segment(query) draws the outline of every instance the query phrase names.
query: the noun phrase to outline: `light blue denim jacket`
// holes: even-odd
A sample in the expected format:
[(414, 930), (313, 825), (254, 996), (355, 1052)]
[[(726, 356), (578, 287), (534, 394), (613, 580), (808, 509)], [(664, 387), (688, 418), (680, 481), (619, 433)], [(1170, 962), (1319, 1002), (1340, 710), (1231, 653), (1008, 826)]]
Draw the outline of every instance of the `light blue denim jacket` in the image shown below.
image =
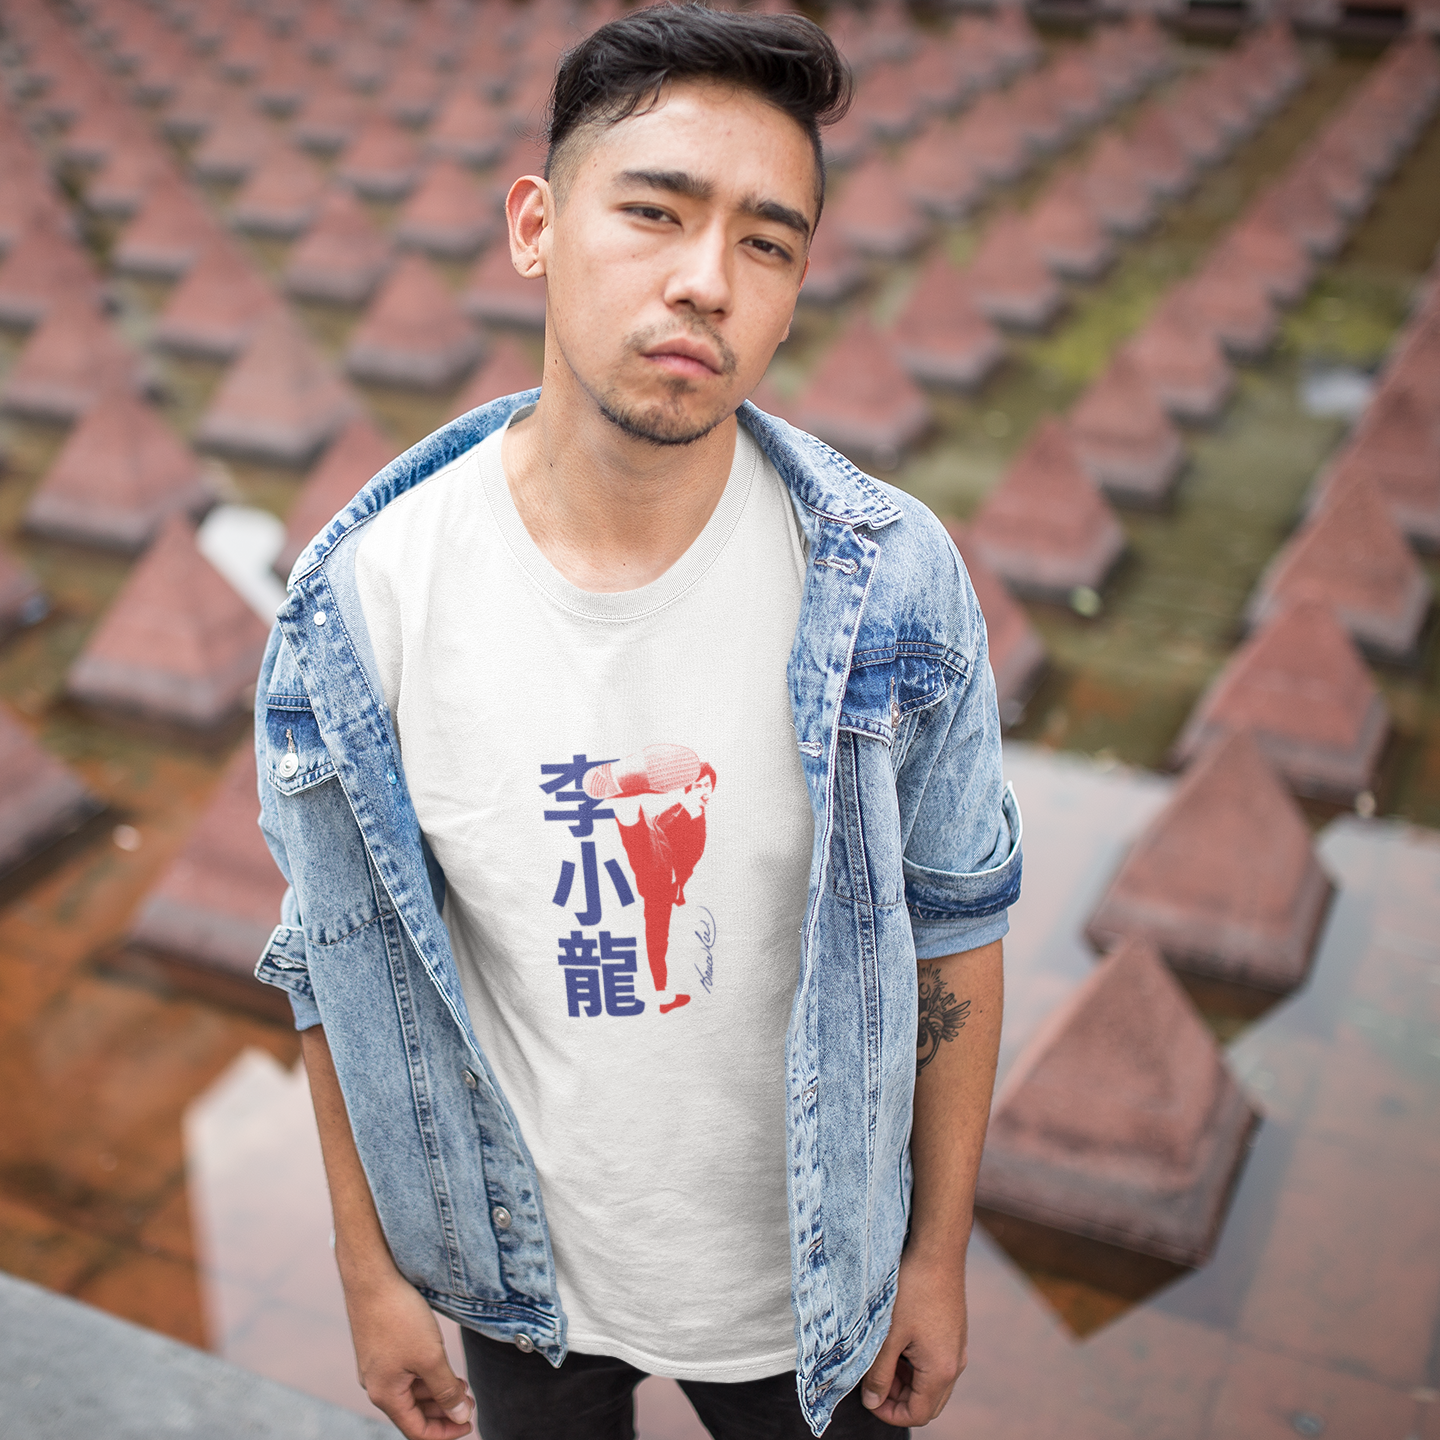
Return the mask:
[[(793, 720), (815, 818), (809, 895), (786, 1051), (788, 1190), (799, 1397), (816, 1435), (872, 1362), (889, 1325), (912, 1188), (909, 1152), (917, 1029), (917, 964), (999, 939), (1021, 883), (1020, 817), (1002, 777), (998, 714), (982, 616), (959, 556), (942, 527), (918, 501), (863, 474), (826, 445), (747, 404), (739, 414), (787, 483), (808, 547), (807, 577), (788, 672)], [(298, 559), (263, 663), (255, 710), (262, 829), (290, 888), (256, 974), (289, 992), (298, 1029), (323, 1023), (378, 1214), (398, 1267), (436, 1309), (484, 1333), (563, 1360), (567, 1334), (536, 1172), (512, 1111), (472, 1031), (441, 911), (445, 880), (421, 836), (358, 600), (353, 563), (363, 528), (383, 507), (483, 439), (539, 394), (533, 391), (485, 405), (446, 426), (384, 468)]]

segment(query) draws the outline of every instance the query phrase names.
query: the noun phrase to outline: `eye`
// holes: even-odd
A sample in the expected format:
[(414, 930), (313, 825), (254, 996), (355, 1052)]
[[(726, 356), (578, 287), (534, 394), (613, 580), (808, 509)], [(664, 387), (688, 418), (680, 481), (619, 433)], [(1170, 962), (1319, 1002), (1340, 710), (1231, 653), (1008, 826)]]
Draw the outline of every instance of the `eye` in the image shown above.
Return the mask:
[(639, 204), (625, 207), (626, 213), (641, 219), (659, 222), (666, 222), (672, 218), (668, 212), (657, 206)]
[(746, 242), (753, 248), (767, 255), (771, 255), (787, 263), (793, 259), (792, 253), (776, 242), (763, 238), (755, 237)]

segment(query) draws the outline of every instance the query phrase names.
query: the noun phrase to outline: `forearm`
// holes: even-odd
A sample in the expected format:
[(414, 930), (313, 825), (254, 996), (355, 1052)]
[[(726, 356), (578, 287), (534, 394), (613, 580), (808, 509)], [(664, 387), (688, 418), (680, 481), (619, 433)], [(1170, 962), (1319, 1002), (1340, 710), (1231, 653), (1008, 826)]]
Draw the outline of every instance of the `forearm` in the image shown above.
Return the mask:
[(355, 1141), (325, 1032), (318, 1026), (302, 1031), (302, 1046), (331, 1197), (337, 1263), (346, 1293), (392, 1280), (398, 1275), (388, 1247)]
[(1002, 943), (998, 941), (974, 950), (920, 964), (921, 1002), (911, 1150), (914, 1181), (908, 1250), (937, 1264), (963, 1270), (979, 1165), (987, 1126), (999, 1047), (1003, 999)]

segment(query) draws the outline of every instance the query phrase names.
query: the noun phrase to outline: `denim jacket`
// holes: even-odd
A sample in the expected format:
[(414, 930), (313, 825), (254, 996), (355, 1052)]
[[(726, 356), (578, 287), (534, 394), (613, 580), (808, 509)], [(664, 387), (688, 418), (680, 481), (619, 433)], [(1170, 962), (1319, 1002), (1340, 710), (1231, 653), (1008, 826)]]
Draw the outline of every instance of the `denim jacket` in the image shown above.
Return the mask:
[[(918, 501), (865, 475), (821, 442), (746, 404), (739, 415), (786, 481), (809, 550), (801, 613), (787, 671), (794, 726), (814, 815), (814, 840), (799, 975), (786, 1040), (788, 1193), (799, 1398), (816, 1435), (873, 1361), (888, 1327), (909, 1211), (911, 1126), (917, 1027), (917, 964), (999, 939), (1021, 883), (1020, 815), (1002, 778), (998, 715), (983, 620), (960, 558), (942, 527)], [(561, 1363), (567, 1334), (537, 1177), (524, 1137), (473, 1032), (441, 912), (445, 881), (419, 830), (357, 596), (353, 563), (363, 528), (384, 506), (475, 445), (538, 395), (535, 391), (486, 404), (444, 427), (383, 469), (297, 560), (262, 666), (255, 707), (261, 826), (290, 887), (256, 975), (288, 992), (298, 1029), (323, 1023), (365, 1171), (395, 1263), (435, 1308), (465, 1325)]]

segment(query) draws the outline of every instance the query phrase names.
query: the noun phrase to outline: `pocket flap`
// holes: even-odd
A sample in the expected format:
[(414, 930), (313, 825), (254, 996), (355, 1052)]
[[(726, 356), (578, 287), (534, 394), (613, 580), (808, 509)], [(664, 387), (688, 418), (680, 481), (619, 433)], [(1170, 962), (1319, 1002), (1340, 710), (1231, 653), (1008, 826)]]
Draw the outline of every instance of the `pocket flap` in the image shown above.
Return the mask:
[(302, 697), (272, 696), (267, 699), (265, 738), (265, 766), (267, 777), (274, 788), (284, 794), (292, 794), (334, 778), (335, 769), (308, 700)]

